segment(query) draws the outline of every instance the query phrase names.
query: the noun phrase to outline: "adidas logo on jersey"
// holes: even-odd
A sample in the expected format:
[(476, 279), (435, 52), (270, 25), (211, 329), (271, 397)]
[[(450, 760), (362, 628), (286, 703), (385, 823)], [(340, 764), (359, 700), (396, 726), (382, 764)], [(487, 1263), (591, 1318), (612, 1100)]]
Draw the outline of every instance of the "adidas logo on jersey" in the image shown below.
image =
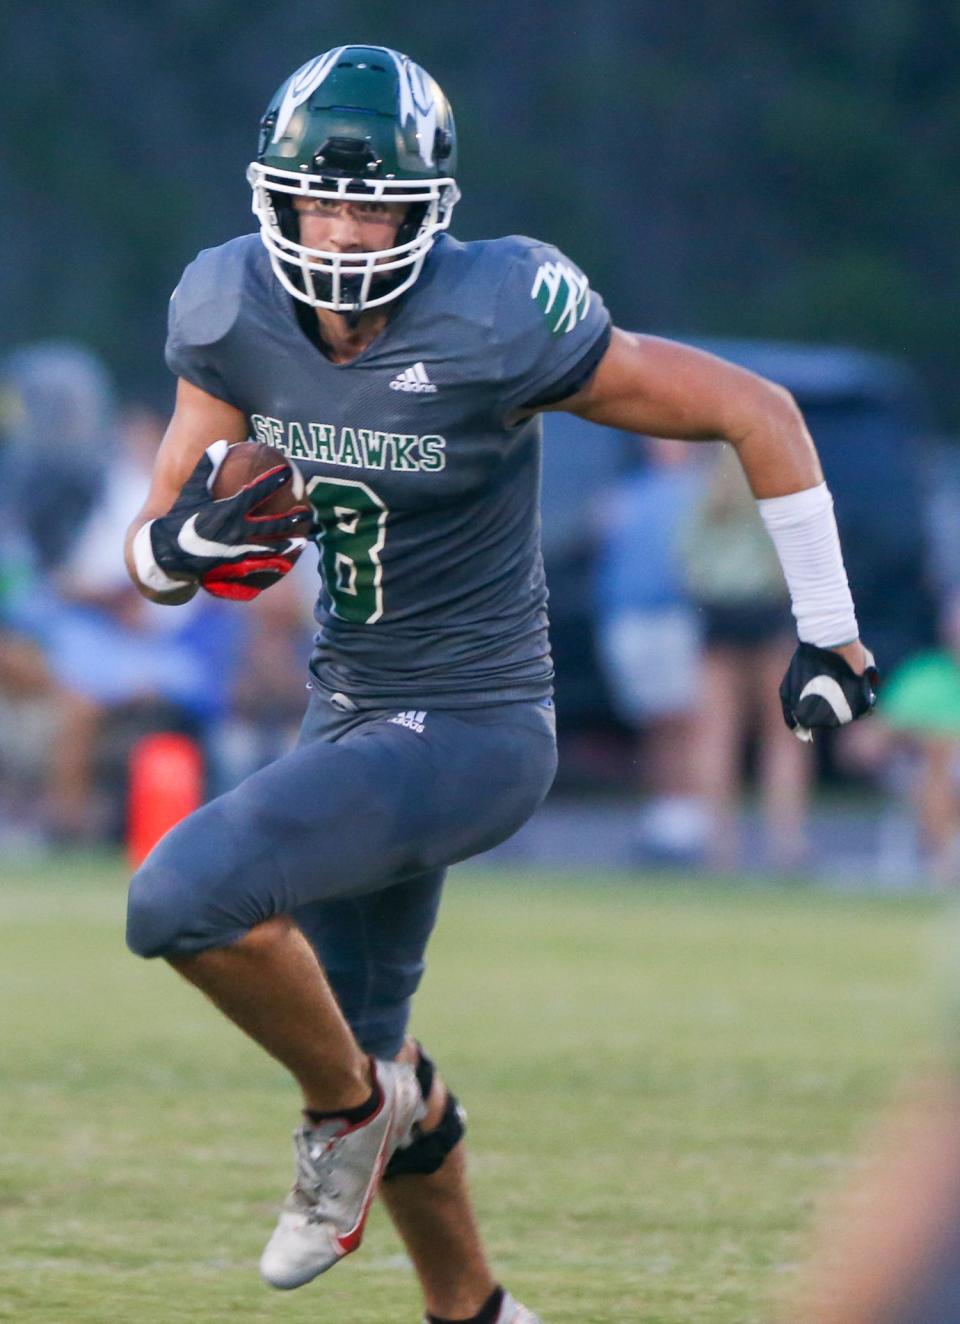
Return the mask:
[(424, 724), (427, 713), (423, 710), (419, 711), (410, 710), (399, 713), (388, 722), (402, 726), (421, 734), (424, 732)]
[(401, 391), (423, 393), (437, 393), (437, 386), (430, 381), (423, 363), (419, 362), (401, 372), (389, 383), (390, 389)]

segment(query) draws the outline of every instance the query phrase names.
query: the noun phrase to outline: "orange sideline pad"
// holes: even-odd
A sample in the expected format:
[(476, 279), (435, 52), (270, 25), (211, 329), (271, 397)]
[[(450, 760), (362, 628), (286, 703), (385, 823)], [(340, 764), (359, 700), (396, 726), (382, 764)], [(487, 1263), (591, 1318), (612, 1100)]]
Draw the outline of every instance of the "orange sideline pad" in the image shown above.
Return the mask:
[(160, 733), (144, 737), (135, 745), (130, 758), (127, 823), (127, 857), (131, 868), (136, 869), (166, 832), (203, 803), (203, 756), (197, 742), (184, 734)]

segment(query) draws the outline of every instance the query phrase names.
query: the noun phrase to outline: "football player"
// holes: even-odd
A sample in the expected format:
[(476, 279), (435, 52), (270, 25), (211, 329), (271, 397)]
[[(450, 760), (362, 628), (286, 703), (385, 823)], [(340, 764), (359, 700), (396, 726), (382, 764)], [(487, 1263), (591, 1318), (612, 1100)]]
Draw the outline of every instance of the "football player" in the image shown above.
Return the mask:
[[(318, 545), (322, 578), (306, 715), (297, 748), (185, 820), (158, 845), (131, 882), (127, 941), (140, 956), (165, 958), (292, 1073), (303, 1093), (304, 1119), (295, 1136), (296, 1178), (260, 1264), (267, 1282), (294, 1289), (358, 1248), (371, 1198), (380, 1189), (422, 1281), (428, 1321), (528, 1324), (536, 1318), (498, 1286), (481, 1249), (464, 1183), (462, 1111), (406, 1025), (447, 866), (502, 842), (530, 816), (551, 786), (556, 760), (544, 581), (537, 515), (542, 410), (563, 409), (616, 428), (686, 440), (724, 438), (735, 448), (782, 558), (801, 641), (782, 692), (787, 722), (801, 733), (854, 719), (872, 705), (872, 662), (859, 639), (827, 487), (801, 416), (788, 394), (749, 373), (681, 345), (613, 329), (602, 301), (573, 262), (547, 244), (519, 236), (462, 244), (447, 233), (457, 196), (454, 117), (437, 83), (404, 55), (381, 47), (339, 46), (296, 70), (270, 101), (248, 176), (260, 231), (204, 252), (187, 268), (172, 298), (166, 359), (180, 383), (148, 498), (128, 538), (129, 573), (148, 598), (178, 604), (199, 588), (248, 598), (288, 571), (308, 532)], [(310, 506), (267, 520), (256, 509), (287, 473), (269, 473), (234, 496), (213, 501), (210, 487), (225, 446), (251, 436), (295, 461), (305, 477)]]

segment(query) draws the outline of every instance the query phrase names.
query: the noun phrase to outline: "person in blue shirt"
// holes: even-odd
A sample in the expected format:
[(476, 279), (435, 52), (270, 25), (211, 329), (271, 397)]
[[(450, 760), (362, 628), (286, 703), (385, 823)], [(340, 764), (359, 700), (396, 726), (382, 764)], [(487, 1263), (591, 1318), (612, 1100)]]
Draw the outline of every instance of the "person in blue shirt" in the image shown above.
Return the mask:
[(679, 442), (652, 439), (647, 442), (647, 462), (615, 486), (604, 501), (595, 578), (598, 653), (617, 713), (638, 734), (644, 798), (636, 820), (634, 846), (639, 857), (668, 863), (698, 859), (704, 845), (706, 822), (695, 774), (694, 742), (701, 673), (701, 628), (685, 587), (680, 545), (682, 532), (704, 480), (695, 451)]

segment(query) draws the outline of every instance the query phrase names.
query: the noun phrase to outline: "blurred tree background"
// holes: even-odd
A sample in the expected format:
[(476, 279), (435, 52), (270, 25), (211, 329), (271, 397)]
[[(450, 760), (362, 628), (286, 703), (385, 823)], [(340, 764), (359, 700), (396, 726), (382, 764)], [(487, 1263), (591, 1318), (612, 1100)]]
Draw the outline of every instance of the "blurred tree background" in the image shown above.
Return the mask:
[(4, 146), (0, 155), (7, 260), (0, 266), (1, 349), (44, 335), (77, 336), (104, 352), (126, 391), (164, 402), (172, 391), (162, 361), (165, 301), (183, 266), (198, 250), (253, 227), (244, 173), (268, 96), (293, 68), (330, 45), (360, 40), (404, 49), (433, 73), (453, 101), (461, 138), (459, 237), (523, 231), (553, 241), (583, 265), (623, 325), (672, 333), (755, 335), (852, 343), (908, 355), (933, 388), (947, 423), (960, 424), (956, 339), (960, 196), (960, 7), (955, 0), (723, 0), (704, 5), (696, 0), (486, 0), (481, 4), (352, 0), (267, 5), (249, 0), (169, 0), (158, 6), (127, 0), (33, 0), (1, 8)]

